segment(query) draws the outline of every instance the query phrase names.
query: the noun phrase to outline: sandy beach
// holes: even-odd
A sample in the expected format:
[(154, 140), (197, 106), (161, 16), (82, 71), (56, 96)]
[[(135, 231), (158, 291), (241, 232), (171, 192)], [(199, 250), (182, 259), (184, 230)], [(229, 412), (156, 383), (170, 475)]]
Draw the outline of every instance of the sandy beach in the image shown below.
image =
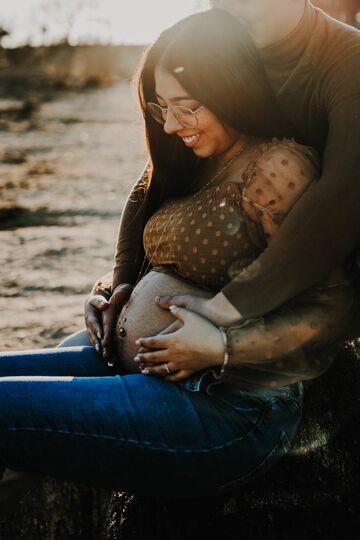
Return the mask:
[[(51, 99), (42, 103), (37, 113), (26, 119), (3, 114), (0, 125), (0, 349), (21, 349), (56, 346), (62, 338), (83, 327), (83, 305), (95, 279), (111, 269), (120, 214), (126, 195), (141, 172), (145, 162), (145, 147), (141, 117), (136, 105), (129, 82), (124, 81), (110, 87), (84, 90), (80, 92), (63, 91), (53, 94)], [(0, 100), (0, 112), (17, 108), (21, 104), (15, 101)]]

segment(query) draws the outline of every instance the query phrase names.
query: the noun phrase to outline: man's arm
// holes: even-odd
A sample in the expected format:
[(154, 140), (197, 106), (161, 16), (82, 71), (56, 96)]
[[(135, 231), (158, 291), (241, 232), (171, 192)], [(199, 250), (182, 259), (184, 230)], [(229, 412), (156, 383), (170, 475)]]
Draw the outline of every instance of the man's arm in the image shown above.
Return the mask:
[[(229, 309), (233, 306), (223, 297), (225, 303), (218, 301), (221, 295), (206, 299), (190, 295), (169, 296), (158, 300), (157, 304), (164, 308), (176, 305), (196, 312), (216, 325), (226, 327), (230, 356), (226, 370), (216, 376), (235, 388), (260, 387), (277, 387), (316, 377), (323, 373), (333, 361), (339, 341), (343, 338), (353, 317), (355, 305), (351, 276), (345, 267), (340, 267), (320, 283), (265, 316), (239, 323), (237, 315), (231, 320)], [(287, 216), (319, 175), (317, 157), (307, 148), (292, 142), (278, 142), (269, 146), (254, 164), (245, 183), (245, 188), (241, 187), (244, 208), (254, 222), (258, 223), (269, 242), (273, 242), (286, 222)], [(270, 206), (266, 207), (267, 201), (271, 201)], [(219, 332), (214, 325), (214, 333)]]
[(271, 311), (314, 284), (318, 282), (334, 268), (338, 266), (356, 247), (360, 238), (360, 52), (351, 61), (344, 59), (338, 69), (334, 88), (329, 83), (329, 95), (324, 97), (327, 101), (329, 113), (329, 132), (323, 162), (323, 168), (320, 180), (312, 184), (293, 209), (268, 247), (253, 264), (239, 274), (236, 279), (223, 288), (222, 292), (244, 318), (256, 317)]

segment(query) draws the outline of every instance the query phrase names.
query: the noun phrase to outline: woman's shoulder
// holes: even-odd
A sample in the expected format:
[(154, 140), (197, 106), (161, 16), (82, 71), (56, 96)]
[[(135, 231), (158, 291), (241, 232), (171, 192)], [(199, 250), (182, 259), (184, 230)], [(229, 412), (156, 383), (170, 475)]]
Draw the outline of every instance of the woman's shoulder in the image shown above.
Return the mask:
[(288, 175), (302, 177), (312, 180), (319, 176), (320, 166), (320, 158), (318, 152), (311, 147), (298, 143), (292, 139), (274, 139), (268, 142), (261, 144), (258, 153), (258, 158), (254, 164), (255, 168), (261, 170), (264, 174), (274, 178)]
[(277, 215), (281, 221), (290, 210), (312, 181), (319, 177), (319, 162), (317, 154), (313, 149), (290, 140), (285, 139), (281, 140), (273, 139), (272, 141), (260, 145), (256, 157), (250, 164), (244, 179), (243, 193), (244, 199), (248, 205), (246, 209), (255, 220), (255, 209), (250, 209), (252, 205), (259, 210), (273, 216)]

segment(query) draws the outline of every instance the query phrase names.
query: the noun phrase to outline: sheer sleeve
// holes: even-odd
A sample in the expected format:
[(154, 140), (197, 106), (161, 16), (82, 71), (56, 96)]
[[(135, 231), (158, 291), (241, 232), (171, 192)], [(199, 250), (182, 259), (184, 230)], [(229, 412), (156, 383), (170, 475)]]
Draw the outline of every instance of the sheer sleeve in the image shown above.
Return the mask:
[[(275, 387), (313, 378), (326, 371), (333, 360), (338, 346), (353, 318), (355, 307), (355, 296), (351, 283), (350, 275), (345, 266), (335, 270), (319, 284), (310, 288), (282, 306), (262, 317), (247, 320), (240, 324), (227, 329), (230, 357), (229, 364), (222, 378), (231, 386), (242, 387)], [(319, 173), (316, 154), (311, 150), (294, 143), (280, 143), (274, 145), (265, 153), (261, 157), (250, 172), (242, 188), (243, 204), (250, 218), (258, 223), (262, 229), (267, 242), (270, 243), (289, 212), (312, 182), (316, 181)]]
[(311, 183), (317, 180), (319, 173), (319, 157), (315, 150), (291, 141), (278, 141), (274, 140), (271, 146), (262, 152), (259, 158), (253, 163), (251, 169), (247, 171), (242, 189), (243, 206), (250, 217), (261, 225), (265, 236), (268, 241), (275, 235), (279, 227), (292, 208)]
[(333, 361), (342, 338), (344, 337), (353, 317), (355, 309), (355, 296), (352, 288), (342, 271), (336, 271), (329, 279), (327, 284), (324, 280), (321, 286), (313, 287), (266, 316), (248, 320), (241, 324), (227, 328), (228, 341), (230, 346), (229, 364), (222, 378), (228, 385), (238, 387), (278, 387), (304, 380), (313, 379), (326, 371)]

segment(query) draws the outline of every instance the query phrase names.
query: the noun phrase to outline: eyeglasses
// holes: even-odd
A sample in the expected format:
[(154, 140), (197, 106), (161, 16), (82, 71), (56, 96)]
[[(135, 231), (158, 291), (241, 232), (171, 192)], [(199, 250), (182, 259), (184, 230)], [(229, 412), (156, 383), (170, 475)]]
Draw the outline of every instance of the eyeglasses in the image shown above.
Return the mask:
[(205, 106), (203, 104), (195, 110), (182, 106), (178, 105), (170, 108), (162, 107), (158, 104), (151, 102), (146, 102), (147, 109), (151, 115), (155, 120), (161, 124), (165, 124), (167, 117), (168, 112), (170, 111), (176, 119), (182, 126), (191, 128), (195, 128), (198, 123), (197, 113)]

